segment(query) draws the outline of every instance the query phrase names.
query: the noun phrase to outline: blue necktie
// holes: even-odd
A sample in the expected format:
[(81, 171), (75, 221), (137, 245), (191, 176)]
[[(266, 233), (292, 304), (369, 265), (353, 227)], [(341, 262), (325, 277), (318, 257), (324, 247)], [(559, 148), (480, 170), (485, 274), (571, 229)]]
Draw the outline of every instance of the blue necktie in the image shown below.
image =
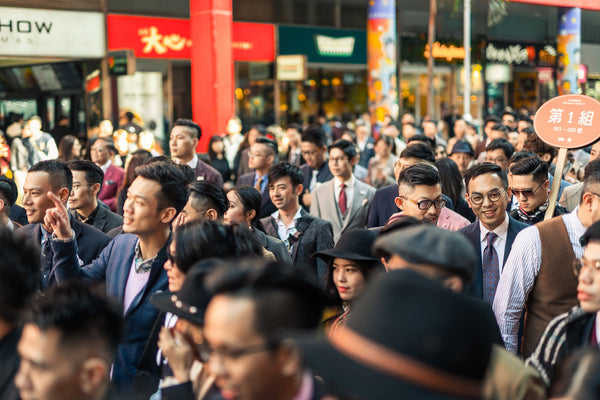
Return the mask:
[(482, 260), (483, 288), (483, 300), (492, 305), (499, 279), (499, 261), (498, 256), (493, 244), (498, 235), (492, 232), (488, 232), (486, 236), (487, 244), (484, 250)]

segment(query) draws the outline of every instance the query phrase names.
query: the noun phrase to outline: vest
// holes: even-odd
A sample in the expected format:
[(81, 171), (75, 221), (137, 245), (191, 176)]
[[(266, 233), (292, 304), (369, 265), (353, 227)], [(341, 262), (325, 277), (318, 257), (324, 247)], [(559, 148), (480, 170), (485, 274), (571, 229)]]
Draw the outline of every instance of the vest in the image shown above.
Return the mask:
[(540, 269), (531, 292), (526, 303), (526, 313), (522, 347), (521, 351), (524, 359), (530, 356), (534, 351), (548, 323), (557, 316), (568, 311), (578, 303), (576, 298), (578, 281), (572, 270), (572, 264), (575, 257), (565, 224), (561, 216), (536, 224), (540, 236), (542, 256)]

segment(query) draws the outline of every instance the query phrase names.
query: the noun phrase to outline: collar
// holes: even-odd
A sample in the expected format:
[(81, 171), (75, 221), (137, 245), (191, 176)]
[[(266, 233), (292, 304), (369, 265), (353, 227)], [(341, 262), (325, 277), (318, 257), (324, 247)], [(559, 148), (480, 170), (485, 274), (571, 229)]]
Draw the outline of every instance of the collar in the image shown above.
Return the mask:
[(262, 182), (268, 181), (268, 173), (263, 174), (265, 175), (260, 176), (258, 172), (259, 171), (255, 171), (255, 175), (254, 178), (255, 182), (258, 178), (262, 179)]
[(585, 233), (587, 229), (580, 220), (578, 216), (579, 204), (571, 213), (565, 214), (562, 216), (565, 223), (570, 225), (575, 233), (580, 237)]
[(9, 219), (5, 226), (11, 231), (13, 231), (15, 226), (14, 226), (13, 222)]
[(106, 162), (106, 163), (100, 166), (100, 167), (103, 171), (104, 172), (106, 173), (107, 169), (110, 167), (111, 163), (112, 163), (110, 159)]
[(334, 177), (334, 183), (336, 190), (340, 190), (342, 183), (346, 185), (347, 188), (353, 188), (355, 184), (356, 180), (357, 179), (353, 176), (355, 175), (353, 173), (349, 179), (343, 182), (336, 177)]
[(139, 273), (145, 273), (150, 271), (153, 261), (158, 258), (158, 254), (152, 258), (147, 260), (143, 260), (141, 253), (140, 244), (139, 238), (136, 243), (134, 260), (136, 272)]
[[(295, 221), (299, 220), (302, 216), (301, 214), (302, 208), (303, 207), (299, 207), (293, 219)], [(275, 220), (277, 223), (281, 222), (279, 218), (279, 210), (278, 210), (271, 214), (271, 215)]]
[(101, 207), (99, 203), (97, 206), (91, 214), (86, 217), (84, 217), (75, 210), (76, 219), (83, 223), (85, 223), (91, 225), (93, 224), (98, 213), (100, 207)]
[(191, 161), (186, 164), (193, 170), (197, 167), (199, 159), (198, 158), (196, 154), (195, 153)]
[[(496, 233), (497, 236), (503, 240), (507, 240), (508, 229), (509, 225), (509, 216), (505, 211), (505, 218), (503, 222), (499, 226), (495, 228), (492, 232)], [(479, 220), (480, 232), (480, 241), (484, 243), (487, 234), (489, 230), (483, 226), (483, 224)]]

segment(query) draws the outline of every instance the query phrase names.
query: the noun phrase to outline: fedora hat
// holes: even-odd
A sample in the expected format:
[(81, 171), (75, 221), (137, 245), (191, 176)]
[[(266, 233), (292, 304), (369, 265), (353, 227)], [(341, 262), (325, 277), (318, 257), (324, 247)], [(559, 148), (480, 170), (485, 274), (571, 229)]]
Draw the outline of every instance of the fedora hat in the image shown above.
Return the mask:
[(379, 261), (371, 252), (371, 248), (377, 237), (375, 233), (367, 229), (352, 229), (341, 236), (333, 249), (324, 250), (314, 253), (314, 255), (326, 261), (328, 261), (333, 258), (340, 258), (357, 261)]
[(215, 259), (207, 259), (196, 264), (189, 270), (179, 291), (174, 293), (166, 292), (156, 292), (150, 299), (151, 304), (161, 311), (170, 312), (197, 325), (204, 325), (204, 314), (207, 306), (211, 298), (210, 292), (205, 288), (204, 281), (205, 277), (213, 270), (213, 268), (219, 261)]
[(453, 399), (481, 399), (483, 383), (491, 352), (494, 323), (493, 317), (481, 307), (470, 300), (445, 288), (439, 283), (410, 270), (398, 270), (376, 278), (357, 302), (348, 316), (345, 326), (340, 328), (330, 337), (304, 337), (296, 339), (303, 352), (305, 362), (339, 395), (374, 400), (395, 398), (428, 400)]

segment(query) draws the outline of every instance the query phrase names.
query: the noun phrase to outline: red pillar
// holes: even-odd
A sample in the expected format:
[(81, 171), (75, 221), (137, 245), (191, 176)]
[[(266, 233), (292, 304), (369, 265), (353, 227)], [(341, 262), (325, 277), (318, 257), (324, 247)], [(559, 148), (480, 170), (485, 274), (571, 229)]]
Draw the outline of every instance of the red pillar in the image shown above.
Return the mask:
[(234, 113), (234, 73), (232, 51), (232, 0), (190, 0), (190, 15), (192, 44), (191, 75), (193, 120), (201, 126), (203, 133), (197, 148), (198, 152), (207, 152), (208, 142), (212, 135), (224, 133), (227, 121)]

